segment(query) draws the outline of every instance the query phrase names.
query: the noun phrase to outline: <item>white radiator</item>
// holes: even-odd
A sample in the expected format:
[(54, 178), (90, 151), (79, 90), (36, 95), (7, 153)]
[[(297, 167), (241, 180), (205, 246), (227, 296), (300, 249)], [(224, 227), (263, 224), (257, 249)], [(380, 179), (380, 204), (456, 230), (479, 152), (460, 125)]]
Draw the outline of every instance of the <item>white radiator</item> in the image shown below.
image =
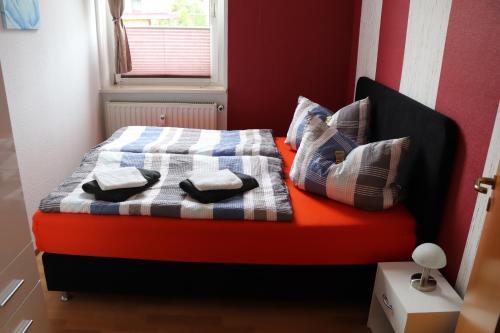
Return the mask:
[(105, 124), (107, 138), (120, 127), (137, 125), (142, 126), (160, 126), (207, 129), (217, 129), (217, 104), (213, 103), (162, 103), (130, 102), (105, 102)]

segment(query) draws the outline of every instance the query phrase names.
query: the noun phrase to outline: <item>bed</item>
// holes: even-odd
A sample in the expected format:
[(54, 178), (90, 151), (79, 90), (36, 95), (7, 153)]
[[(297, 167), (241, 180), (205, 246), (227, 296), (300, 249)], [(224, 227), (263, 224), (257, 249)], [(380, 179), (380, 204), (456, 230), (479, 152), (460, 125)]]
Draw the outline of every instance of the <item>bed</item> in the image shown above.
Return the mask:
[(263, 281), (273, 276), (280, 282), (284, 276), (302, 279), (339, 274), (335, 267), (356, 265), (362, 270), (378, 262), (408, 260), (416, 243), (435, 240), (438, 229), (449, 179), (447, 172), (452, 166), (456, 135), (456, 128), (452, 121), (437, 112), (367, 78), (361, 78), (357, 83), (356, 100), (370, 96), (373, 106), (370, 141), (410, 136), (412, 141), (407, 165), (402, 166), (399, 182), (409, 190), (405, 204), (380, 212), (366, 212), (298, 190), (287, 177), (295, 153), (284, 144), (284, 138), (276, 138), (275, 142), (283, 158), (285, 179), (293, 212), (292, 220), (287, 222), (261, 221), (180, 219), (171, 217), (99, 215), (71, 213), (44, 213), (38, 210), (33, 217), (33, 227), (37, 248), (43, 252), (43, 261), (48, 289), (63, 291), (140, 291), (153, 290), (157, 292), (169, 285), (184, 290), (185, 277), (202, 275), (207, 279), (220, 282), (238, 276)]

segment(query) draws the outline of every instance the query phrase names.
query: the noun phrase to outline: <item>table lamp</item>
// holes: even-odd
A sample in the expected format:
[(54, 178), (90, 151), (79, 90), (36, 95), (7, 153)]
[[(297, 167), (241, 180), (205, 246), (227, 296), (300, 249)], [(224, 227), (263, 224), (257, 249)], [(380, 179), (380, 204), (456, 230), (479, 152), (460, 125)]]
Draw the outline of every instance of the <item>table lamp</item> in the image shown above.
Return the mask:
[(416, 273), (411, 276), (411, 286), (416, 289), (423, 292), (428, 292), (436, 289), (436, 281), (430, 274), (431, 269), (440, 269), (446, 266), (446, 256), (442, 248), (435, 244), (431, 243), (424, 243), (420, 245), (413, 251), (412, 255), (413, 261), (423, 268), (422, 273)]

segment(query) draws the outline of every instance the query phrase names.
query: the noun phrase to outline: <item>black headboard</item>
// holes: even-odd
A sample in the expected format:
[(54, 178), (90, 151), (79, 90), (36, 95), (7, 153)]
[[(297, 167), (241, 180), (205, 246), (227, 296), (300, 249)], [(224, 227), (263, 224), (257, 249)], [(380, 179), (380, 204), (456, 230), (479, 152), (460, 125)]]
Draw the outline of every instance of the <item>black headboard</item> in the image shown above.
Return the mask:
[(419, 243), (430, 241), (435, 241), (438, 232), (448, 188), (451, 171), (453, 167), (457, 136), (457, 127), (452, 120), (430, 108), (396, 91), (382, 85), (366, 77), (361, 77), (358, 81), (356, 91), (356, 100), (365, 98), (369, 96), (372, 103), (372, 111), (369, 138), (370, 142), (407, 136), (411, 137), (408, 158), (400, 167), (398, 183), (407, 191), (406, 205), (417, 221), (417, 239)]

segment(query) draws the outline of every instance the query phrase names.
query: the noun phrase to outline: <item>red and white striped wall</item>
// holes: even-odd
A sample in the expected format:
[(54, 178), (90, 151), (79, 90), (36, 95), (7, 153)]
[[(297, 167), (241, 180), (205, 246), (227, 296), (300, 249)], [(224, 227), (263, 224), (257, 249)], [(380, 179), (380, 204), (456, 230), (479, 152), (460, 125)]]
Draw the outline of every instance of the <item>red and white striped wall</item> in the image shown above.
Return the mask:
[(455, 168), (452, 172), (452, 182), (439, 241), (448, 256), (448, 264), (444, 274), (452, 281), (456, 280), (477, 196), (472, 187), (474, 179), (482, 174), (500, 97), (500, 0), (358, 0), (360, 21), (357, 45), (357, 64), (352, 77), (368, 76), (452, 118), (461, 128)]

